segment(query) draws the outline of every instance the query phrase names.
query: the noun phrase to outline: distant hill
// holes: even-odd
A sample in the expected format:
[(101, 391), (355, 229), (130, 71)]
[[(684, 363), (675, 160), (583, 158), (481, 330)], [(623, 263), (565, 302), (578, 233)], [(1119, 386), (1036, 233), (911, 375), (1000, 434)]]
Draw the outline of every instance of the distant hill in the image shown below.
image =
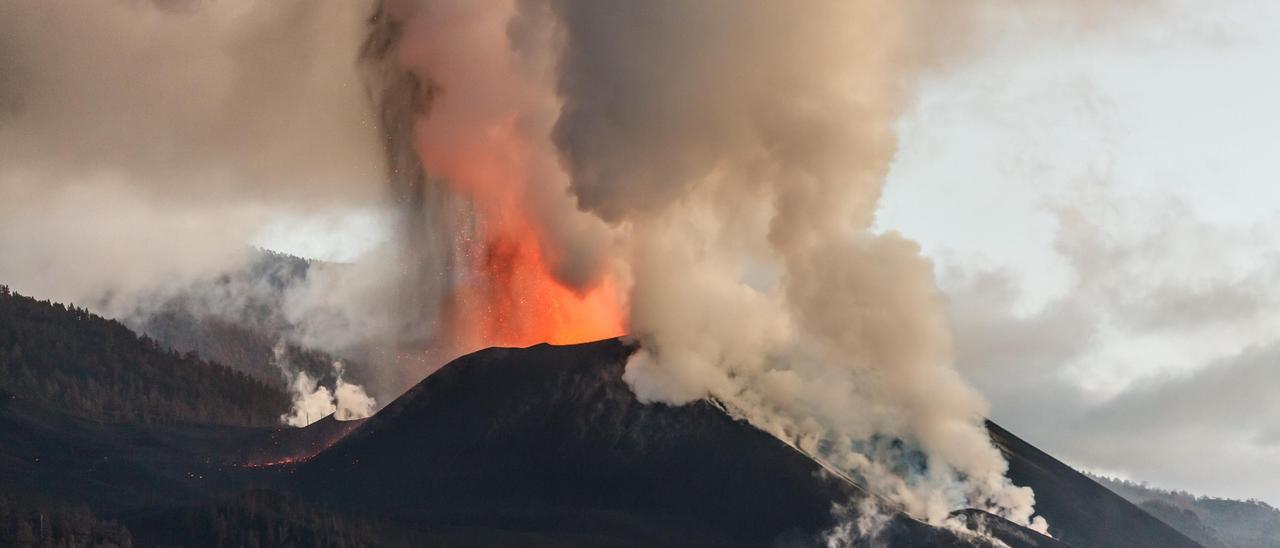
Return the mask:
[(1208, 547), (1243, 548), (1272, 548), (1280, 545), (1280, 510), (1256, 499), (1245, 501), (1196, 495), (1182, 491), (1163, 490), (1144, 484), (1100, 476), (1091, 476), (1097, 481), (1118, 494)]
[(1092, 479), (1025, 441), (990, 420), (986, 424), (993, 443), (1005, 456), (1009, 463), (1008, 478), (1017, 485), (1031, 487), (1036, 494), (1036, 512), (1048, 520), (1050, 534), (1072, 546), (1109, 547), (1113, 548), (1152, 547), (1170, 548), (1200, 546), (1198, 542), (1109, 490)]
[(275, 425), (290, 406), (289, 398), (280, 391), (219, 364), (207, 361), (192, 353), (182, 354), (164, 348), (152, 338), (140, 337), (120, 323), (93, 314), (84, 309), (22, 296), (0, 285), (0, 390), (52, 405), (80, 415), (103, 420), (155, 424), (196, 423), (232, 425)]
[(231, 272), (196, 281), (177, 291), (157, 292), (142, 298), (136, 310), (121, 317), (120, 321), (129, 327), (180, 353), (194, 352), (204, 358), (227, 366), (274, 387), (284, 389), (286, 384), (280, 370), (273, 360), (273, 348), (282, 344), (290, 367), (305, 371), (323, 385), (333, 387), (333, 363), (341, 358), (344, 363), (347, 381), (365, 385), (368, 369), (362, 362), (290, 343), (290, 335), (296, 328), (283, 313), (288, 293), (306, 283), (308, 274), (316, 264), (331, 267), (339, 266), (257, 248), (250, 250), (251, 258), (244, 266)]
[[(182, 353), (192, 353), (226, 366), (275, 388), (287, 389), (285, 378), (275, 363), (274, 348), (282, 342), (282, 335), (262, 329), (255, 329), (215, 316), (200, 316), (183, 307), (180, 302), (171, 302), (159, 311), (129, 322), (130, 326), (152, 338), (167, 348)], [(320, 379), (323, 385), (332, 385), (332, 365), (336, 358), (328, 354), (285, 343), (285, 359), (291, 367), (306, 371), (311, 377)]]

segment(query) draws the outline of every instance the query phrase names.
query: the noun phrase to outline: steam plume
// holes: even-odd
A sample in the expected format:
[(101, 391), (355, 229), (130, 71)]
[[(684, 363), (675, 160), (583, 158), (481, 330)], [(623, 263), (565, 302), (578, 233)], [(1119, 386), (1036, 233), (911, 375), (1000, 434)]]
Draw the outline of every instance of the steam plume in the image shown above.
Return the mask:
[(344, 378), (344, 365), (340, 362), (333, 362), (334, 387), (332, 390), (320, 384), (320, 379), (314, 378), (305, 370), (292, 366), (287, 358), (286, 347), (282, 341), (273, 348), (274, 362), (285, 379), (292, 399), (292, 407), (289, 413), (281, 416), (281, 422), (290, 426), (303, 427), (332, 414), (339, 420), (349, 420), (366, 418), (372, 415), (377, 405), (376, 400), (368, 395), (362, 386), (348, 382)]
[[(729, 401), (755, 423), (858, 476), (914, 514), (940, 524), (959, 506), (984, 507), (1025, 525), (1031, 522), (1033, 495), (1005, 480), (1006, 463), (989, 441), (981, 422), (986, 404), (952, 369), (952, 345), (944, 303), (918, 246), (898, 235), (871, 232), (877, 199), (896, 147), (891, 127), (905, 98), (904, 81), (930, 58), (934, 19), (917, 16), (928, 6), (894, 1), (814, 2), (799, 10), (781, 3), (663, 2), (652, 4), (565, 1), (551, 3), (565, 34), (558, 88), (564, 103), (554, 132), (581, 206), (609, 220), (630, 222), (628, 260), (633, 270), (631, 330), (644, 344), (628, 365), (627, 378), (641, 398), (678, 403), (710, 395)], [(901, 473), (903, 458), (875, 442), (883, 437), (905, 440), (929, 458), (923, 469)]]

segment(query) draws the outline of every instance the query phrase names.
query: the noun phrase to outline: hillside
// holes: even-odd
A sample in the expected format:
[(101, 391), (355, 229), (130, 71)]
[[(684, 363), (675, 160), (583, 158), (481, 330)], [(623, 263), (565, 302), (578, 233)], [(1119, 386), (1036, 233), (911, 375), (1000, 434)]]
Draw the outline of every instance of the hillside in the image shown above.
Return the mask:
[(70, 504), (46, 500), (40, 497), (13, 497), (0, 494), (0, 546), (92, 546), (106, 548), (127, 548), (133, 545), (129, 531), (118, 522), (99, 519), (87, 506), (80, 504)]
[[(838, 519), (832, 512), (834, 505), (855, 505), (869, 496), (860, 487), (829, 474), (808, 457), (706, 401), (680, 406), (640, 403), (621, 378), (627, 357), (634, 347), (616, 339), (571, 346), (540, 345), (523, 349), (489, 349), (455, 360), (392, 403), (332, 448), (299, 467), (291, 476), (306, 495), (398, 515), (427, 527), (537, 533), (545, 538), (596, 545), (809, 546), (819, 543), (824, 534), (863, 515), (854, 509)], [(924, 524), (890, 509), (885, 511), (888, 522), (871, 544), (897, 546), (966, 546), (976, 542)], [(1053, 540), (977, 511), (972, 521), (989, 523), (998, 538), (1010, 546), (1061, 546)]]
[(341, 359), (346, 380), (363, 385), (370, 372), (363, 360), (351, 358), (362, 352), (354, 350), (347, 355), (339, 356), (291, 343), (300, 326), (294, 324), (284, 312), (289, 294), (307, 283), (307, 276), (317, 267), (338, 268), (342, 265), (317, 262), (286, 254), (255, 248), (248, 251), (250, 258), (244, 265), (229, 272), (195, 281), (179, 289), (157, 290), (136, 299), (135, 308), (119, 319), (126, 326), (155, 340), (165, 347), (183, 354), (190, 352), (233, 369), (276, 388), (285, 389), (287, 384), (274, 357), (276, 347), (284, 349), (284, 359), (291, 369), (305, 371), (323, 385), (333, 387), (333, 363)]
[[(274, 349), (282, 340), (282, 333), (269, 331), (264, 327), (255, 329), (214, 315), (199, 316), (183, 306), (179, 300), (168, 303), (161, 309), (140, 318), (129, 318), (128, 325), (167, 348), (183, 354), (192, 353), (230, 368), (265, 384), (282, 390), (287, 388), (285, 379), (275, 362)], [(285, 359), (290, 367), (305, 371), (314, 378), (321, 379), (323, 384), (332, 386), (332, 363), (338, 359), (322, 352), (305, 349), (293, 344), (283, 344)]]
[(1245, 548), (1260, 548), (1280, 546), (1280, 510), (1263, 502), (1254, 500), (1245, 501), (1195, 495), (1187, 492), (1162, 490), (1145, 484), (1098, 476), (1090, 476), (1100, 483), (1131, 502), (1141, 507), (1172, 526), (1210, 547)]
[(101, 420), (158, 424), (194, 423), (273, 426), (289, 408), (289, 399), (281, 392), (216, 363), (208, 362), (197, 356), (163, 349), (154, 339), (140, 337), (121, 324), (76, 307), (25, 297), (0, 285), (0, 390)]
[(1004, 454), (1009, 463), (1008, 477), (1016, 484), (1030, 487), (1036, 492), (1036, 511), (1047, 519), (1050, 525), (1049, 532), (1056, 538), (1075, 546), (1127, 548), (1137, 546), (1186, 547), (1200, 546), (1195, 541), (1105, 488), (1082, 473), (1047, 454), (991, 421), (986, 423), (993, 442)]
[(216, 498), (207, 502), (138, 513), (127, 518), (128, 527), (137, 532), (136, 544), (141, 546), (228, 547), (232, 546), (259, 547), (293, 546), (315, 548), (372, 548), (386, 546), (449, 546), (441, 536), (397, 527), (385, 521), (356, 516), (297, 500), (267, 490), (250, 490), (237, 495)]

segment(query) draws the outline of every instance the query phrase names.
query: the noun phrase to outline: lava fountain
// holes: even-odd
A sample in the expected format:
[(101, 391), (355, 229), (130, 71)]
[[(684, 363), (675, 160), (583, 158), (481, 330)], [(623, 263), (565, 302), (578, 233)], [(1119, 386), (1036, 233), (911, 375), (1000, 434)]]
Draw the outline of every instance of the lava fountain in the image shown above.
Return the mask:
[[(491, 46), (505, 40), (463, 40), (464, 36), (498, 36), (505, 32), (505, 19), (492, 17), (493, 10), (468, 9), (464, 4), (421, 11), (420, 3), (389, 1), (373, 16), (371, 32), (361, 56), (370, 93), (380, 115), (393, 190), (400, 202), (404, 227), (402, 306), (409, 310), (402, 321), (409, 346), (424, 346), (441, 359), (487, 346), (526, 346), (542, 342), (569, 344), (622, 335), (626, 330), (624, 288), (603, 257), (608, 232), (602, 223), (577, 210), (567, 191), (568, 181), (547, 138), (557, 107), (555, 97), (510, 71), (512, 51)], [(486, 90), (482, 93), (450, 93), (451, 89)]]
[(527, 210), (532, 179), (528, 174), (532, 157), (530, 144), (524, 141), (512, 120), (481, 129), (483, 142), (472, 146), (433, 146), (434, 135), (430, 119), (421, 122), (419, 155), (429, 173), (438, 174), (454, 195), (463, 197), (470, 209), (474, 226), (462, 231), (455, 266), (458, 276), (444, 303), (445, 323), (452, 339), (466, 342), (471, 346), (525, 346), (542, 342), (570, 344), (620, 335), (624, 329), (624, 311), (620, 301), (617, 284), (612, 276), (600, 276), (587, 287), (572, 288), (553, 274), (550, 256), (561, 251), (547, 248), (554, 243), (541, 233), (543, 229)]

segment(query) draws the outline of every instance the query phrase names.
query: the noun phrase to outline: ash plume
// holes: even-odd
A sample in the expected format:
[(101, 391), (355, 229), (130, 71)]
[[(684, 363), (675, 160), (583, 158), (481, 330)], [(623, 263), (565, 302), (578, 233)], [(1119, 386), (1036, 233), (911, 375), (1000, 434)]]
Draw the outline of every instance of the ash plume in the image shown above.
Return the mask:
[(461, 206), (430, 179), (415, 149), (414, 138), (418, 121), (429, 111), (436, 88), (432, 82), (400, 68), (394, 56), (404, 33), (405, 23), (399, 13), (406, 8), (387, 4), (379, 5), (371, 20), (371, 30), (360, 50), (359, 60), (368, 94), (379, 121), (390, 193), (397, 203), (399, 244), (392, 252), (401, 272), (393, 290), (402, 306), (396, 307), (395, 332), (390, 335), (389, 342), (395, 346), (419, 349), (432, 346), (432, 336), (440, 331), (439, 321), (445, 289), (449, 284), (456, 253), (450, 236), (467, 228), (449, 217), (465, 217), (455, 210)]
[[(563, 1), (550, 3), (564, 41), (556, 88), (563, 104), (553, 132), (580, 206), (627, 231), (626, 259), (632, 270), (631, 331), (643, 345), (628, 365), (627, 378), (641, 398), (678, 404), (710, 395), (725, 400), (756, 425), (851, 474), (912, 514), (941, 525), (954, 508), (976, 506), (1044, 531), (1043, 519), (1032, 522), (1034, 495), (1004, 478), (1007, 465), (982, 428), (986, 402), (956, 373), (945, 304), (935, 282), (931, 263), (904, 236), (871, 231), (880, 190), (896, 150), (892, 124), (909, 95), (907, 85), (916, 71), (939, 58), (939, 47), (961, 40), (939, 23), (965, 26), (967, 7), (895, 1), (813, 2), (800, 11), (781, 3), (663, 2), (644, 4)], [(923, 452), (925, 464), (914, 468), (896, 440)]]
[[(909, 513), (941, 524), (956, 507), (979, 507), (1044, 532), (1045, 520), (1034, 516), (1034, 494), (1005, 479), (1006, 463), (982, 427), (987, 403), (957, 374), (946, 305), (935, 283), (932, 264), (906, 237), (872, 230), (879, 194), (897, 149), (892, 125), (923, 71), (962, 58), (994, 11), (1029, 16), (1064, 16), (1084, 24), (1105, 8), (1088, 3), (1034, 2), (1018, 8), (1000, 3), (867, 1), (807, 3), (803, 9), (772, 2), (626, 2), (553, 1), (520, 3), (522, 14), (549, 10), (556, 25), (550, 47), (560, 52), (554, 86), (561, 103), (552, 134), (579, 207), (611, 223), (624, 236), (619, 251), (630, 272), (630, 331), (643, 345), (628, 365), (627, 378), (640, 398), (677, 404), (710, 395), (723, 400), (757, 426), (846, 471)], [(517, 16), (513, 28), (539, 18)]]
[[(909, 238), (872, 229), (881, 188), (896, 151), (893, 124), (922, 72), (961, 57), (994, 12), (1065, 14), (1084, 22), (1103, 9), (1090, 3), (1037, 2), (1018, 9), (1001, 2), (818, 1), (797, 8), (781, 2), (524, 0), (481, 4), (449, 0), (418, 2), (387, 0), (377, 9), (365, 49), (366, 82), (380, 110), (393, 184), (404, 208), (407, 301), (433, 318), (434, 334), (459, 345), (548, 341), (550, 331), (505, 331), (546, 311), (546, 303), (523, 303), (502, 313), (521, 269), (536, 271), (575, 296), (604, 287), (621, 291), (627, 331), (642, 344), (627, 366), (626, 378), (640, 399), (678, 404), (712, 396), (760, 427), (861, 481), (896, 507), (940, 525), (956, 508), (977, 507), (1043, 531), (1047, 524), (1034, 515), (1034, 494), (1006, 480), (1007, 463), (984, 432), (985, 401), (955, 372), (952, 328), (929, 261)], [(508, 259), (495, 271), (494, 255)], [(525, 224), (533, 236), (520, 241)]]
[[(501, 14), (462, 3), (425, 3), (393, 0), (380, 4), (370, 20), (370, 31), (359, 57), (366, 83), (381, 125), (391, 192), (397, 203), (400, 239), (396, 250), (401, 277), (398, 288), (401, 334), (393, 339), (403, 369), (419, 375), (462, 353), (493, 345), (521, 346), (544, 342), (580, 342), (623, 334), (620, 283), (605, 266), (606, 223), (577, 209), (563, 191), (567, 180), (557, 164), (552, 144), (544, 138), (553, 120), (554, 94), (506, 72), (516, 54), (505, 46), (507, 21)], [(466, 87), (448, 89), (439, 84), (444, 81), (469, 83)], [(474, 101), (453, 93), (477, 94)]]

